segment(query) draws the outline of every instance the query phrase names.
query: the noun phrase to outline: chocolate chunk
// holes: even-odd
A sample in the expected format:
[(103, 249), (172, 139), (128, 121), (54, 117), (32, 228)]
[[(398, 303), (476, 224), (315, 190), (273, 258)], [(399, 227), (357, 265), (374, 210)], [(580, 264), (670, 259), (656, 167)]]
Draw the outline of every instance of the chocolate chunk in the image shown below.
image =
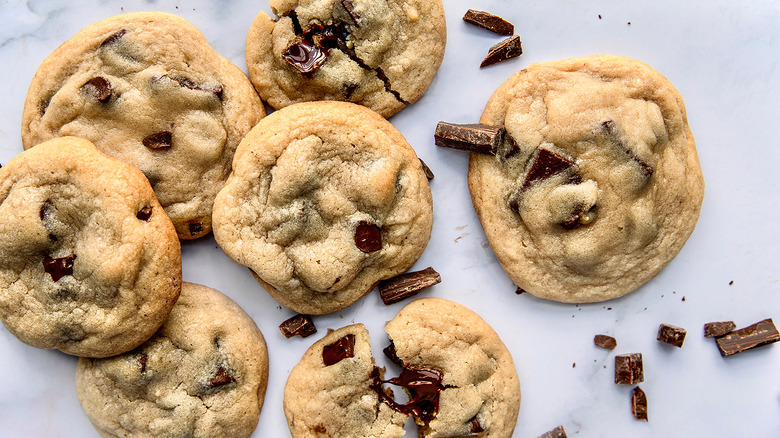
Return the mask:
[(517, 35), (515, 35), (491, 47), (488, 51), (488, 53), (480, 65), (480, 68), (482, 68), (520, 56), (522, 52), (521, 38)]
[(142, 141), (143, 145), (150, 149), (155, 150), (165, 150), (169, 149), (172, 145), (172, 133), (169, 131), (162, 131), (146, 136)]
[(594, 336), (594, 343), (596, 346), (610, 350), (613, 350), (617, 345), (616, 339), (611, 336), (600, 334)]
[(182, 87), (187, 88), (191, 90), (202, 91), (214, 94), (221, 99), (224, 91), (222, 85), (212, 86), (205, 86), (199, 85), (192, 81), (186, 78), (182, 77), (172, 77), (171, 79), (178, 83)]
[(312, 42), (300, 37), (292, 41), (285, 49), (282, 54), (282, 58), (290, 65), (302, 74), (307, 75), (313, 73), (327, 61), (328, 55), (325, 51), (319, 48)]
[(228, 373), (222, 366), (219, 366), (215, 375), (210, 379), (209, 383), (212, 388), (226, 385), (233, 382), (234, 378), (230, 375)]
[(451, 148), (490, 155), (496, 155), (499, 147), (504, 140), (505, 132), (505, 128), (501, 126), (482, 124), (455, 124), (444, 122), (439, 122), (434, 135), (435, 143), (438, 146)]
[(317, 330), (312, 320), (311, 316), (307, 315), (298, 314), (282, 322), (279, 327), (283, 335), (288, 339), (294, 336), (300, 336), (303, 338), (307, 337), (317, 332)]
[(736, 324), (732, 321), (727, 321), (723, 322), (712, 322), (704, 324), (704, 337), (719, 337), (727, 334), (732, 331), (736, 329)]
[(65, 275), (72, 275), (73, 273), (74, 261), (77, 255), (73, 254), (69, 256), (58, 258), (54, 258), (48, 257), (44, 258), (43, 263), (44, 271), (51, 275), (52, 280), (56, 282)]
[[(441, 391), (447, 388), (442, 383), (444, 373), (435, 369), (424, 367), (404, 367), (398, 377), (385, 381), (379, 380), (379, 370), (375, 367), (371, 386), (377, 393), (381, 401), (385, 403), (393, 409), (404, 414), (413, 416), (427, 425), (435, 416), (438, 411)], [(398, 403), (382, 389), (382, 383), (388, 383), (404, 387), (409, 395), (409, 401), (405, 403)]]
[(349, 0), (341, 0), (341, 4), (349, 15), (356, 27), (360, 28), (361, 24), (361, 20), (359, 16), (355, 13), (354, 8), (354, 4)]
[(343, 85), (345, 100), (349, 100), (352, 96), (359, 86), (359, 84), (353, 83), (349, 83), (351, 84), (347, 84)]
[(344, 359), (354, 357), (355, 334), (348, 334), (335, 342), (325, 346), (323, 348), (322, 356), (324, 365), (329, 366), (333, 365)]
[(471, 426), (470, 431), (470, 433), (474, 434), (486, 431), (484, 429), (475, 416), (469, 422)]
[(567, 181), (567, 184), (578, 185), (582, 183), (582, 178), (580, 175), (576, 174), (571, 174), (573, 175), (570, 175)]
[(744, 351), (759, 347), (780, 341), (780, 334), (774, 324), (772, 318), (763, 320), (752, 325), (729, 333), (715, 339), (722, 356), (725, 357), (740, 353)]
[(654, 173), (654, 169), (634, 154), (625, 144), (622, 140), (620, 131), (614, 121), (610, 120), (605, 120), (601, 125), (602, 129), (607, 133), (615, 144), (622, 149), (624, 153), (640, 167), (640, 170), (645, 177), (648, 178)]
[(525, 179), (521, 190), (525, 189), (533, 182), (546, 179), (567, 169), (575, 165), (572, 161), (562, 156), (543, 148), (539, 148), (535, 158)]
[(554, 429), (548, 432), (547, 432), (537, 438), (567, 438), (567, 436), (563, 427), (564, 426), (559, 426)]
[(105, 39), (100, 45), (101, 48), (106, 46), (115, 44), (117, 42), (127, 33), (127, 29), (120, 29)]
[(586, 213), (582, 207), (578, 207), (573, 211), (569, 217), (559, 224), (566, 230), (572, 230), (579, 227), (581, 224), (581, 222)]
[(138, 356), (138, 361), (140, 365), (140, 372), (143, 374), (146, 370), (148, 359), (148, 355), (143, 353), (139, 355)]
[(519, 287), (517, 287), (515, 291), (516, 294), (519, 295), (520, 295), (526, 292), (523, 288)]
[(666, 324), (660, 324), (657, 336), (657, 340), (674, 346), (680, 348), (682, 347), (687, 333), (685, 329), (678, 327)]
[(631, 385), (643, 382), (644, 378), (643, 373), (642, 353), (634, 353), (634, 354), (620, 355), (615, 356), (615, 383), (618, 384), (632, 384)]
[(137, 212), (136, 217), (140, 220), (145, 221), (149, 221), (152, 214), (152, 207), (146, 206)]
[(99, 102), (106, 103), (111, 98), (113, 91), (111, 84), (107, 79), (98, 76), (91, 79), (82, 86), (83, 89), (95, 97)]
[(467, 22), (478, 26), (503, 36), (511, 36), (514, 32), (514, 26), (504, 19), (500, 17), (487, 12), (469, 9), (462, 19)]
[(431, 266), (421, 271), (410, 272), (385, 280), (380, 281), (378, 287), (381, 298), (386, 305), (395, 303), (416, 295), (423, 289), (441, 282), (441, 276)]
[(432, 171), (431, 170), (422, 159), (419, 159), (426, 177), (429, 181), (433, 179), (434, 179), (434, 175)]
[(403, 367), (404, 365), (403, 361), (397, 356), (397, 352), (395, 348), (394, 343), (391, 342), (383, 351), (385, 355), (391, 362), (400, 367)]
[(382, 249), (381, 229), (375, 224), (364, 221), (360, 221), (356, 228), (354, 240), (356, 245), (359, 250), (365, 253), (375, 252)]
[(642, 389), (638, 387), (633, 388), (631, 398), (632, 413), (634, 417), (640, 420), (648, 421), (648, 408), (646, 395)]
[(204, 228), (203, 229), (203, 224), (199, 222), (188, 223), (188, 229), (190, 233), (190, 235), (194, 236), (199, 234), (203, 232)]

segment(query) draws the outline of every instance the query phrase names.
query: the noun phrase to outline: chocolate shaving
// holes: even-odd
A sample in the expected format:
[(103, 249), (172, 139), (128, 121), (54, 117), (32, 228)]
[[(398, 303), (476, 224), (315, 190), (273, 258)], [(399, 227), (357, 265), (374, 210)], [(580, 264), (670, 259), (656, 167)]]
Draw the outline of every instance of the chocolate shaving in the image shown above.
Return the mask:
[(719, 337), (727, 334), (732, 331), (736, 329), (736, 324), (732, 321), (726, 321), (722, 322), (712, 322), (704, 324), (704, 337)]
[(610, 350), (613, 350), (617, 345), (616, 339), (611, 336), (600, 334), (594, 336), (594, 343), (596, 346)]
[(434, 175), (432, 171), (421, 158), (419, 160), (422, 166), (422, 168), (428, 181), (434, 179)]
[(567, 438), (567, 436), (563, 427), (564, 426), (558, 426), (558, 427), (539, 436), (538, 438)]
[(667, 324), (661, 324), (658, 331), (657, 338), (658, 341), (663, 342), (676, 347), (681, 348), (683, 345), (687, 332), (685, 329)]
[(354, 240), (356, 245), (359, 250), (365, 253), (375, 252), (382, 249), (381, 229), (377, 225), (364, 221), (360, 221), (357, 227), (356, 227)]
[[(413, 367), (409, 366), (402, 369), (399, 377), (384, 381), (379, 379), (379, 370), (376, 366), (372, 374), (373, 380), (371, 386), (376, 392), (381, 400), (393, 409), (404, 414), (413, 416), (427, 425), (435, 416), (438, 411), (441, 391), (448, 387), (442, 385), (443, 373), (435, 369), (424, 367)], [(388, 383), (404, 387), (409, 395), (409, 401), (405, 403), (398, 403), (382, 389), (382, 383)]]
[(333, 365), (345, 359), (354, 357), (355, 334), (349, 334), (334, 342), (323, 347), (322, 356), (324, 365), (329, 366)]
[(113, 90), (110, 82), (106, 79), (100, 76), (98, 76), (91, 79), (82, 86), (82, 89), (86, 90), (102, 103), (108, 102), (113, 94)]
[(514, 27), (511, 23), (500, 17), (487, 12), (469, 9), (463, 17), (463, 20), (468, 23), (475, 25), (503, 36), (511, 36), (514, 32)]
[(632, 413), (634, 417), (640, 420), (648, 421), (648, 408), (646, 395), (642, 389), (638, 387), (633, 388), (631, 398)]
[(190, 235), (195, 236), (203, 232), (204, 228), (202, 223), (198, 222), (188, 223), (188, 229), (190, 233)]
[(483, 432), (485, 431), (481, 424), (479, 422), (476, 416), (469, 421), (471, 427), (470, 429), (470, 433), (478, 433)]
[(444, 122), (439, 122), (434, 135), (435, 144), (438, 146), (451, 148), (490, 155), (496, 155), (499, 147), (504, 140), (505, 132), (505, 128), (501, 126), (482, 124), (455, 124)]
[(635, 353), (633, 354), (615, 356), (615, 383), (618, 384), (632, 384), (631, 385), (643, 382), (644, 378), (643, 373), (642, 353)]
[(152, 214), (152, 208), (148, 206), (146, 206), (137, 212), (136, 217), (140, 220), (145, 221), (149, 221), (150, 218)]
[(288, 339), (294, 336), (300, 336), (303, 338), (307, 337), (317, 332), (317, 330), (310, 315), (298, 314), (282, 322), (279, 327), (283, 335)]
[(562, 156), (543, 148), (539, 148), (535, 158), (525, 179), (521, 190), (525, 189), (533, 182), (546, 179), (567, 169), (575, 165), (572, 161)]
[(771, 318), (756, 323), (752, 325), (729, 333), (715, 339), (722, 356), (725, 357), (740, 353), (752, 349), (780, 341), (780, 335)]
[(172, 133), (169, 131), (162, 131), (146, 136), (142, 141), (143, 145), (148, 148), (154, 150), (165, 150), (169, 149), (172, 145)]
[(479, 66), (482, 68), (520, 56), (523, 52), (522, 51), (521, 38), (517, 35), (515, 35), (495, 45), (490, 48), (487, 55)]
[(380, 295), (385, 305), (392, 304), (416, 295), (423, 289), (441, 282), (441, 276), (431, 266), (423, 270), (414, 272), (410, 272), (385, 280), (380, 281), (378, 287)]
[(48, 257), (44, 258), (43, 263), (44, 271), (51, 275), (52, 280), (56, 282), (64, 276), (73, 274), (74, 261), (77, 256), (74, 254), (69, 256), (58, 258), (54, 258)]
[(112, 45), (119, 41), (128, 31), (125, 29), (120, 29), (112, 34), (103, 41), (100, 45), (101, 48), (106, 47), (104, 46)]
[(226, 370), (221, 366), (217, 370), (217, 371), (214, 377), (212, 377), (209, 383), (212, 388), (226, 385), (234, 381), (234, 378), (228, 374)]

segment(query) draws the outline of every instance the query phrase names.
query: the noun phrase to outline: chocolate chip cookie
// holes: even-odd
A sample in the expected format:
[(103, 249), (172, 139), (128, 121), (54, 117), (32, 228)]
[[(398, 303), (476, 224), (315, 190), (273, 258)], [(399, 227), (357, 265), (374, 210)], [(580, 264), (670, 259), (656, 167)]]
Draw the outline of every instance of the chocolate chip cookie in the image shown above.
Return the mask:
[(119, 354), (135, 348), (153, 335), (167, 317), (181, 290), (181, 264), (180, 245), (173, 225), (162, 209), (144, 175), (135, 167), (102, 153), (88, 141), (73, 137), (63, 137), (48, 141), (15, 157), (0, 169), (0, 267), (0, 318), (8, 331), (24, 342), (38, 348), (55, 349), (78, 356), (103, 357)]
[(246, 55), (249, 74), (261, 97), (276, 109), (298, 102), (317, 100), (335, 100), (355, 102), (367, 106), (387, 118), (420, 98), (432, 81), (442, 61), (446, 43), (446, 24), (441, 0), (270, 0), (270, 6), (279, 19), (273, 19), (261, 11), (254, 20), (247, 36)]
[(484, 110), (481, 123), (506, 127), (506, 136), (496, 155), (471, 154), (468, 179), (473, 203), (489, 241), (501, 265), (516, 284), (536, 296), (562, 302), (593, 302), (616, 298), (632, 291), (651, 279), (676, 256), (696, 226), (704, 193), (704, 183), (695, 145), (682, 98), (666, 78), (645, 64), (626, 57), (604, 55), (535, 64), (515, 74), (496, 91)]
[[(292, 437), (349, 436), (400, 437), (404, 435), (402, 428), (407, 417), (411, 416), (417, 424), (419, 437), (453, 437), (458, 436), (511, 437), (516, 424), (520, 400), (520, 385), (511, 355), (492, 328), (475, 313), (459, 304), (439, 298), (425, 298), (410, 303), (385, 327), (392, 343), (383, 351), (400, 369), (399, 376), (384, 380), (384, 370), (377, 367), (371, 354), (367, 330), (359, 324), (333, 331), (312, 346), (290, 373), (285, 389), (284, 408)], [(400, 387), (405, 390), (408, 400), (402, 401), (392, 393)]]
[(91, 422), (103, 437), (191, 437), (234, 438), (249, 437), (256, 428), (266, 389), (268, 374), (268, 357), (264, 338), (252, 319), (234, 302), (216, 290), (196, 284), (184, 283), (179, 300), (172, 310), (170, 317), (155, 335), (140, 347), (123, 355), (102, 359), (79, 359), (76, 371), (76, 388), (78, 397)]
[(213, 199), (229, 174), (234, 151), (242, 137), (265, 114), (263, 106), (247, 77), (235, 66), (215, 52), (196, 28), (180, 17), (160, 12), (125, 13), (90, 25), (63, 44), (44, 60), (33, 78), (25, 103), (22, 124), (23, 146), (27, 149), (53, 137), (69, 135), (83, 137), (95, 143), (102, 151), (139, 167), (150, 181), (159, 200), (172, 220), (181, 239), (197, 238), (210, 232)]
[(427, 178), (413, 149), (393, 126), (378, 114), (362, 106), (344, 102), (313, 102), (296, 104), (273, 113), (261, 121), (242, 141), (236, 153), (230, 178), (216, 198), (213, 217), (215, 238), (222, 250), (237, 263), (249, 267), (266, 290), (280, 303), (302, 314), (320, 314), (332, 312), (348, 306), (369, 292), (378, 281), (395, 276), (409, 269), (422, 253), (430, 237), (432, 222), (432, 200)]

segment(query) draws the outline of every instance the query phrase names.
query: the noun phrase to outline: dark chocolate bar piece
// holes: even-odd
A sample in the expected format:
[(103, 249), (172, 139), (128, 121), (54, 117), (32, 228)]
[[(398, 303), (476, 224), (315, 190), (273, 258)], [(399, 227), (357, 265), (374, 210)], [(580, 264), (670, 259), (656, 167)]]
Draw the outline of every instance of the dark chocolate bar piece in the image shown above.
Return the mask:
[(685, 329), (667, 324), (660, 324), (657, 336), (657, 340), (679, 348), (682, 348), (687, 332)]
[(514, 35), (495, 45), (490, 48), (487, 55), (479, 66), (482, 68), (520, 56), (522, 53), (522, 46), (520, 37), (518, 35)]
[(780, 341), (780, 335), (771, 318), (760, 321), (752, 325), (729, 333), (715, 339), (722, 356), (725, 357), (740, 353), (744, 351), (759, 347)]
[(712, 322), (704, 324), (704, 337), (719, 337), (727, 334), (732, 331), (736, 329), (736, 324), (732, 321), (725, 321), (721, 322)]
[(599, 347), (611, 350), (613, 350), (617, 345), (616, 339), (614, 337), (606, 335), (599, 334), (594, 336), (594, 344)]
[(322, 356), (324, 365), (329, 366), (333, 365), (345, 359), (354, 357), (354, 350), (356, 338), (354, 334), (348, 334), (336, 341), (323, 347)]
[(559, 426), (554, 429), (539, 436), (538, 438), (567, 438), (567, 436), (563, 427), (564, 426)]
[(634, 417), (640, 420), (648, 421), (648, 408), (646, 395), (642, 389), (637, 386), (632, 391), (631, 399), (632, 413)]
[(425, 288), (437, 284), (441, 282), (441, 275), (430, 266), (424, 270), (402, 274), (389, 279), (380, 281), (378, 286), (380, 295), (385, 305), (393, 304), (415, 295)]
[(304, 338), (318, 332), (310, 316), (306, 315), (298, 314), (282, 322), (279, 326), (281, 332), (288, 339), (296, 335)]
[(632, 353), (634, 354), (620, 355), (615, 356), (615, 384), (627, 384), (631, 385), (643, 382), (644, 378), (643, 373), (642, 353)]
[(521, 188), (522, 191), (529, 186), (533, 182), (546, 179), (567, 169), (574, 166), (574, 162), (549, 150), (543, 148), (539, 148), (535, 158)]
[(505, 133), (505, 128), (501, 126), (482, 124), (455, 124), (444, 122), (439, 122), (434, 135), (435, 143), (438, 146), (451, 148), (490, 155), (496, 155), (499, 146), (503, 141)]
[(468, 23), (475, 25), (503, 36), (511, 36), (514, 32), (514, 27), (511, 23), (496, 15), (488, 13), (488, 12), (469, 9), (464, 16), (463, 20)]

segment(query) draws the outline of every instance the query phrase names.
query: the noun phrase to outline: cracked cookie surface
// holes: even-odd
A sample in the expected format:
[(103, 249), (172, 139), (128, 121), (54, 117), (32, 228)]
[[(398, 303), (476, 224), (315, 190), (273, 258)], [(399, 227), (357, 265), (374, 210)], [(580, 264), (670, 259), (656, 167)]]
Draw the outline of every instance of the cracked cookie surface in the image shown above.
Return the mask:
[(264, 338), (254, 322), (237, 304), (216, 290), (201, 285), (184, 283), (180, 298), (172, 310), (170, 317), (155, 335), (140, 347), (123, 355), (102, 359), (79, 359), (76, 372), (76, 388), (79, 399), (91, 422), (103, 437), (193, 437), (234, 438), (249, 437), (256, 427), (265, 396), (268, 374), (268, 357)]
[(432, 81), (442, 61), (446, 43), (446, 25), (441, 0), (271, 0), (270, 6), (279, 19), (273, 19), (261, 11), (254, 20), (247, 36), (246, 56), (249, 74), (261, 97), (276, 109), (298, 102), (317, 100), (335, 100), (355, 102), (371, 108), (385, 117), (389, 117), (420, 98)]
[(392, 125), (376, 113), (362, 106), (343, 102), (313, 102), (296, 104), (273, 113), (261, 121), (244, 139), (237, 150), (230, 178), (216, 198), (213, 218), (215, 239), (224, 252), (237, 263), (249, 267), (266, 290), (280, 303), (299, 313), (320, 314), (332, 312), (350, 305), (370, 291), (378, 281), (392, 277), (408, 270), (422, 253), (429, 240), (432, 226), (432, 200), (427, 178), (413, 149)]
[(73, 137), (62, 137), (44, 143), (15, 157), (0, 169), (0, 278), (0, 318), (9, 331), (24, 342), (38, 348), (55, 349), (78, 356), (103, 357), (123, 353), (143, 343), (163, 324), (179, 294), (181, 286), (181, 264), (180, 245), (174, 227), (158, 202), (147, 180), (137, 168), (103, 154), (86, 140)]
[(506, 139), (496, 156), (471, 154), (468, 179), (473, 203), (488, 239), (503, 268), (518, 286), (539, 297), (564, 302), (597, 302), (625, 295), (650, 280), (676, 256), (696, 226), (705, 190), (694, 140), (681, 96), (667, 79), (645, 64), (627, 57), (601, 55), (530, 65), (499, 87), (485, 108), (480, 122), (506, 127)]
[(28, 149), (43, 141), (59, 136), (71, 135), (89, 139), (104, 152), (138, 166), (150, 181), (158, 198), (173, 222), (181, 239), (191, 239), (203, 236), (210, 231), (213, 199), (229, 174), (234, 151), (242, 137), (265, 113), (262, 103), (244, 73), (212, 49), (199, 31), (187, 21), (174, 15), (158, 12), (140, 12), (120, 15), (89, 25), (59, 47), (42, 62), (33, 79), (25, 102), (22, 125), (23, 146)]
[[(285, 389), (284, 408), (293, 437), (357, 436), (398, 437), (405, 435), (402, 428), (408, 416), (412, 416), (418, 427), (418, 437), (434, 438), (462, 436), (511, 438), (516, 424), (520, 400), (520, 385), (511, 355), (494, 330), (474, 312), (457, 303), (439, 298), (426, 298), (411, 302), (384, 328), (391, 340), (390, 346), (384, 350), (389, 359), (401, 368), (399, 376), (384, 380), (382, 374), (393, 373), (376, 367), (371, 352), (367, 332), (361, 324), (349, 326), (330, 333), (311, 347), (290, 374)], [(407, 392), (407, 401), (398, 400), (399, 386)]]

